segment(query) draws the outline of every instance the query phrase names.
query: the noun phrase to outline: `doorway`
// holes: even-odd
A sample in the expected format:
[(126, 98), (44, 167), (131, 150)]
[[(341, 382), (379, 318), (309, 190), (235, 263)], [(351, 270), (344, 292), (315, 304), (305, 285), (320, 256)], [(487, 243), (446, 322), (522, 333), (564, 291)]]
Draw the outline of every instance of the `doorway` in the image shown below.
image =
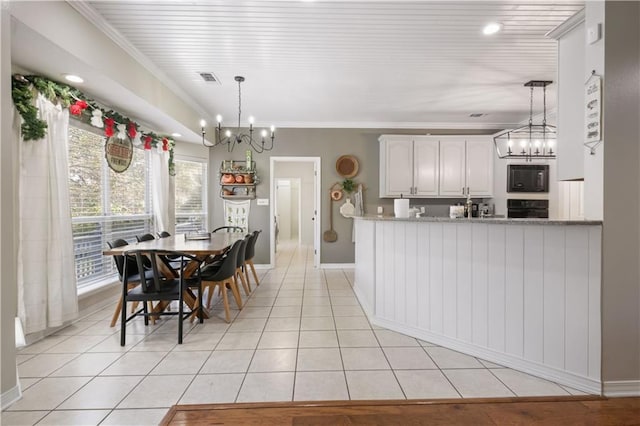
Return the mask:
[(270, 246), (270, 266), (275, 267), (277, 245), (285, 241), (299, 245), (312, 247), (314, 251), (314, 267), (319, 267), (320, 261), (320, 181), (320, 157), (270, 157), (270, 164), (270, 233), (271, 237)]

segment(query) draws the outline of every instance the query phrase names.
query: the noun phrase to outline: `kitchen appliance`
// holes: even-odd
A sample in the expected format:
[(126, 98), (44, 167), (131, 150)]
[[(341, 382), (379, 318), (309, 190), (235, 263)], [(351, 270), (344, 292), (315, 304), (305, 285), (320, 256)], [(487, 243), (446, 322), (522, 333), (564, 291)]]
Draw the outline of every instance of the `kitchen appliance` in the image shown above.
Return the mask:
[(507, 182), (507, 192), (549, 192), (549, 165), (530, 165), (510, 164), (508, 165)]
[(517, 199), (507, 199), (507, 218), (548, 218), (549, 216), (548, 200)]

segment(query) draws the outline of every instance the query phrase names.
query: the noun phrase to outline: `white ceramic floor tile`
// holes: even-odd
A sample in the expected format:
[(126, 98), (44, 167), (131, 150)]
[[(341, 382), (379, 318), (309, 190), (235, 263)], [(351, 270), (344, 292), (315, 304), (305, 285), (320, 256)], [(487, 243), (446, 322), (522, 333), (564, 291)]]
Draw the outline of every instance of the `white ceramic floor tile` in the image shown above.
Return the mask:
[(270, 314), (272, 307), (261, 307), (245, 306), (238, 316), (238, 319), (243, 318), (268, 318)]
[(236, 402), (255, 402), (278, 401), (291, 401), (293, 397), (294, 376), (294, 372), (278, 372), (274, 373), (248, 373), (241, 388)]
[(298, 348), (299, 331), (283, 331), (281, 332), (264, 332), (262, 335), (258, 344), (258, 349), (266, 349), (289, 348)]
[(335, 325), (337, 329), (342, 330), (349, 330), (347, 329), (356, 330), (370, 330), (371, 326), (366, 318), (363, 314), (362, 316), (349, 316), (335, 317)]
[(325, 372), (297, 372), (295, 380), (294, 400), (299, 401), (308, 401), (349, 400), (349, 395), (346, 384), (344, 372), (340, 371), (327, 371)]
[(116, 376), (137, 375), (139, 376), (146, 375), (168, 354), (165, 352), (131, 352), (131, 351), (124, 354), (100, 374), (102, 376)]
[(39, 354), (56, 345), (70, 338), (72, 336), (62, 335), (54, 335), (45, 338), (27, 346), (23, 348), (18, 351), (19, 354)]
[(380, 348), (341, 348), (341, 352), (345, 370), (383, 370), (391, 368)]
[(39, 422), (38, 425), (47, 425), (56, 426), (63, 425), (67, 426), (76, 425), (80, 425), (84, 426), (89, 425), (98, 425), (110, 412), (110, 410), (60, 410), (58, 411), (52, 411)]
[(333, 314), (331, 306), (323, 306), (303, 305), (302, 312), (302, 317), (320, 317), (324, 316), (327, 317), (331, 317)]
[(300, 348), (298, 352), (297, 371), (313, 371), (336, 370), (343, 371), (343, 366), (340, 350), (337, 348)]
[(167, 408), (177, 403), (179, 399), (192, 381), (194, 377), (193, 375), (175, 375), (171, 376), (149, 376), (143, 379), (139, 384), (118, 406), (118, 408)]
[(552, 396), (561, 395), (566, 396), (570, 393), (557, 384), (549, 381), (507, 368), (491, 369), (491, 372), (511, 390), (518, 396)]
[(261, 335), (261, 333), (257, 332), (244, 332), (240, 333), (229, 333), (225, 334), (218, 344), (216, 348), (218, 350), (250, 349), (254, 349), (256, 348)]
[(271, 318), (284, 317), (292, 317), (299, 318), (301, 315), (301, 306), (279, 306), (275, 305), (272, 309), (270, 316)]
[(108, 352), (121, 353), (128, 352), (145, 338), (145, 335), (131, 335), (126, 337), (126, 343), (124, 347), (120, 346), (120, 333), (113, 334), (115, 335), (108, 336), (99, 343), (95, 345), (85, 352), (89, 353)]
[(99, 374), (119, 358), (123, 355), (119, 353), (84, 353), (69, 362), (51, 374), (52, 377), (69, 376), (95, 376)]
[(249, 372), (272, 372), (295, 371), (297, 349), (266, 349), (264, 350), (256, 350), (249, 368)]
[(16, 356), (16, 363), (19, 365), (27, 361), (37, 355), (35, 354), (24, 354), (18, 353)]
[(355, 296), (345, 297), (335, 296), (337, 297), (331, 297), (331, 303), (334, 307), (339, 306), (360, 306), (359, 302)]
[(152, 375), (169, 375), (173, 374), (177, 375), (190, 374), (197, 374), (200, 369), (211, 354), (211, 351), (173, 351), (166, 356), (149, 374)]
[(311, 331), (312, 330), (333, 330), (336, 328), (333, 317), (301, 317), (301, 330)]
[(331, 297), (350, 297), (354, 296), (354, 292), (350, 289), (346, 289), (342, 290), (340, 289), (332, 288), (331, 287), (330, 292)]
[(92, 379), (89, 377), (62, 377), (58, 378), (46, 378), (33, 385), (28, 389), (24, 391), (21, 399), (8, 408), (9, 411), (38, 410), (51, 410), (55, 408), (71, 395)]
[(55, 335), (65, 335), (70, 336), (75, 335), (84, 330), (90, 327), (97, 325), (99, 321), (84, 319), (84, 320), (74, 323), (56, 332)]
[(337, 330), (338, 338), (340, 347), (378, 347), (380, 346), (372, 330)]
[[(226, 332), (230, 326), (230, 324), (226, 322), (224, 318), (210, 317), (202, 324), (198, 324), (198, 326), (193, 328), (189, 333), (189, 335), (202, 334), (217, 334)], [(243, 311), (246, 309), (244, 307)]]
[(187, 389), (179, 402), (181, 404), (199, 404), (222, 403), (234, 403), (245, 376), (244, 374), (202, 374), (197, 376)]
[(442, 347), (426, 347), (427, 352), (431, 357), (440, 369), (450, 369), (473, 368), (484, 368), (484, 366), (477, 360), (474, 357)]
[(245, 307), (272, 307), (275, 301), (275, 297), (251, 297), (246, 303)]
[(434, 343), (418, 339), (418, 341), (421, 346), (430, 347), (437, 347), (438, 345)]
[(254, 353), (254, 350), (215, 350), (202, 367), (199, 374), (228, 373), (244, 373), (248, 371), (248, 368)]
[(269, 318), (265, 327), (265, 331), (296, 331), (300, 330), (300, 318)]
[(114, 409), (127, 395), (143, 378), (143, 376), (114, 376), (112, 377), (96, 377), (60, 405), (59, 409)]
[(310, 298), (318, 297), (321, 298), (326, 299), (330, 303), (328, 299), (329, 295), (329, 291), (323, 288), (319, 289), (310, 289), (307, 287), (311, 285), (311, 283), (307, 282), (305, 284), (305, 289), (303, 298), (303, 302)]
[(101, 426), (155, 426), (159, 424), (167, 413), (168, 409), (115, 409), (108, 416), (101, 424)]
[(182, 344), (178, 344), (173, 348), (173, 352), (194, 351), (210, 351), (214, 350), (223, 336), (223, 333), (213, 333), (191, 334), (191, 333), (185, 337)]
[(567, 386), (561, 385), (560, 385), (562, 388), (570, 394), (573, 395), (589, 395), (589, 393), (584, 392), (580, 390), (575, 389)]
[(460, 395), (443, 374), (438, 370), (396, 370), (395, 374), (405, 394), (408, 399), (422, 399), (445, 398), (460, 398)]
[(19, 377), (45, 377), (72, 360), (78, 356), (78, 354), (40, 354), (19, 365), (18, 367)]
[(99, 335), (96, 336), (92, 335), (90, 336), (73, 336), (61, 343), (48, 349), (43, 353), (80, 353), (85, 352), (105, 339), (105, 336)]
[(265, 318), (237, 318), (231, 325), (228, 330), (228, 332), (262, 332), (266, 323), (267, 319)]
[(168, 352), (174, 349), (177, 344), (177, 336), (170, 334), (155, 334), (155, 333), (146, 336), (138, 343), (130, 349), (130, 352)]
[(459, 393), (465, 398), (500, 397), (511, 397), (515, 395), (487, 369), (451, 369), (449, 370), (443, 370), (443, 372)]
[(13, 412), (9, 411), (3, 411), (0, 415), (0, 424), (7, 426), (30, 426), (34, 425), (41, 419), (49, 413), (49, 411), (17, 411)]
[(385, 347), (383, 350), (393, 370), (402, 369), (422, 370), (433, 369), (438, 369), (435, 364), (427, 354), (422, 347)]
[(114, 327), (110, 327), (108, 322), (98, 322), (98, 323), (79, 332), (78, 335), (86, 335), (84, 336), (93, 335), (101, 335), (103, 336), (110, 335), (116, 332), (119, 332), (119, 326)]
[(317, 347), (324, 348), (338, 347), (338, 341), (336, 332), (333, 330), (328, 331), (301, 331), (300, 333), (299, 348), (315, 348)]
[(328, 296), (322, 297), (323, 296), (317, 297), (318, 296), (313, 297), (309, 296), (304, 298), (303, 301), (303, 306), (331, 306), (331, 300)]
[(345, 371), (350, 397), (352, 400), (397, 399), (406, 399), (394, 375), (391, 371)]
[(286, 297), (278, 296), (275, 301), (274, 304), (274, 308), (277, 307), (295, 307), (300, 308), (302, 305), (302, 296), (298, 297)]
[(420, 345), (416, 339), (393, 331), (387, 330), (376, 330), (375, 333), (381, 346), (386, 347), (409, 347), (407, 346), (419, 347)]
[(41, 380), (43, 379), (39, 378), (21, 378), (23, 377), (19, 378), (21, 390), (23, 392), (30, 387)]

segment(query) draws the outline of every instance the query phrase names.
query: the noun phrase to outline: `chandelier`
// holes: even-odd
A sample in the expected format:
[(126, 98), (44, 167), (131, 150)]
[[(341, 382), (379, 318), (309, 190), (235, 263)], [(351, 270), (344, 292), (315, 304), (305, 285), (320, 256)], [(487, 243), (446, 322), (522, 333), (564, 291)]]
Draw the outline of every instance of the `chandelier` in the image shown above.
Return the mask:
[[(506, 130), (494, 137), (494, 143), (498, 157), (502, 159), (517, 158), (525, 159), (526, 161), (550, 159), (555, 159), (556, 157), (554, 150), (557, 138), (556, 133), (556, 127), (546, 124), (546, 86), (552, 83), (552, 81), (532, 80), (524, 84), (525, 87), (530, 87), (530, 110), (529, 121), (527, 125), (511, 130)], [(543, 118), (541, 124), (533, 124), (533, 93), (535, 87), (542, 87), (543, 91)]]
[[(238, 84), (238, 126), (233, 130), (229, 128), (225, 129), (222, 128), (222, 116), (218, 114), (216, 117), (217, 122), (215, 143), (208, 143), (205, 139), (206, 132), (205, 131), (206, 122), (202, 119), (200, 123), (202, 135), (202, 141), (203, 145), (210, 148), (225, 144), (229, 152), (232, 152), (235, 146), (244, 143), (250, 148), (259, 153), (272, 150), (275, 136), (275, 127), (271, 126), (269, 134), (265, 128), (260, 132), (261, 140), (254, 139), (253, 117), (249, 117), (249, 128), (248, 133), (241, 133), (241, 84), (245, 79), (242, 75), (233, 77)], [(265, 141), (269, 141), (268, 146)]]

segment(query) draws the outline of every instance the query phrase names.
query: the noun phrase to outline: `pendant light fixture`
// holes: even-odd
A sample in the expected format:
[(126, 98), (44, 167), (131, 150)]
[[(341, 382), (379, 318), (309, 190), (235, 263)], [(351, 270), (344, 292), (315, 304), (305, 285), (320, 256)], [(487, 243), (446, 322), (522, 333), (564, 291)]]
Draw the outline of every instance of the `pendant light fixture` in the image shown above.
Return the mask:
[[(214, 144), (208, 143), (205, 139), (205, 130), (206, 122), (202, 119), (200, 123), (202, 135), (202, 142), (204, 146), (211, 148), (221, 145), (226, 144), (229, 152), (232, 152), (235, 146), (244, 143), (247, 145), (247, 149), (251, 148), (258, 153), (272, 150), (275, 137), (275, 127), (271, 126), (269, 134), (265, 128), (261, 132), (261, 141), (254, 140), (253, 134), (254, 130), (253, 126), (254, 122), (254, 118), (249, 116), (249, 128), (248, 133), (241, 133), (241, 83), (245, 81), (244, 76), (235, 76), (234, 79), (238, 84), (238, 126), (233, 130), (229, 128), (225, 129), (222, 128), (222, 116), (218, 114), (216, 118), (217, 122), (216, 131), (216, 140)], [(270, 142), (267, 145), (266, 141)]]
[[(546, 124), (546, 87), (553, 81), (539, 80), (531, 80), (523, 85), (530, 88), (530, 112), (528, 124), (516, 129), (503, 131), (494, 137), (494, 144), (499, 158), (504, 159), (524, 159), (525, 161), (555, 159), (556, 157), (555, 151), (557, 138), (556, 127)], [(543, 90), (543, 118), (541, 124), (533, 124), (533, 97), (534, 89), (540, 86)]]

